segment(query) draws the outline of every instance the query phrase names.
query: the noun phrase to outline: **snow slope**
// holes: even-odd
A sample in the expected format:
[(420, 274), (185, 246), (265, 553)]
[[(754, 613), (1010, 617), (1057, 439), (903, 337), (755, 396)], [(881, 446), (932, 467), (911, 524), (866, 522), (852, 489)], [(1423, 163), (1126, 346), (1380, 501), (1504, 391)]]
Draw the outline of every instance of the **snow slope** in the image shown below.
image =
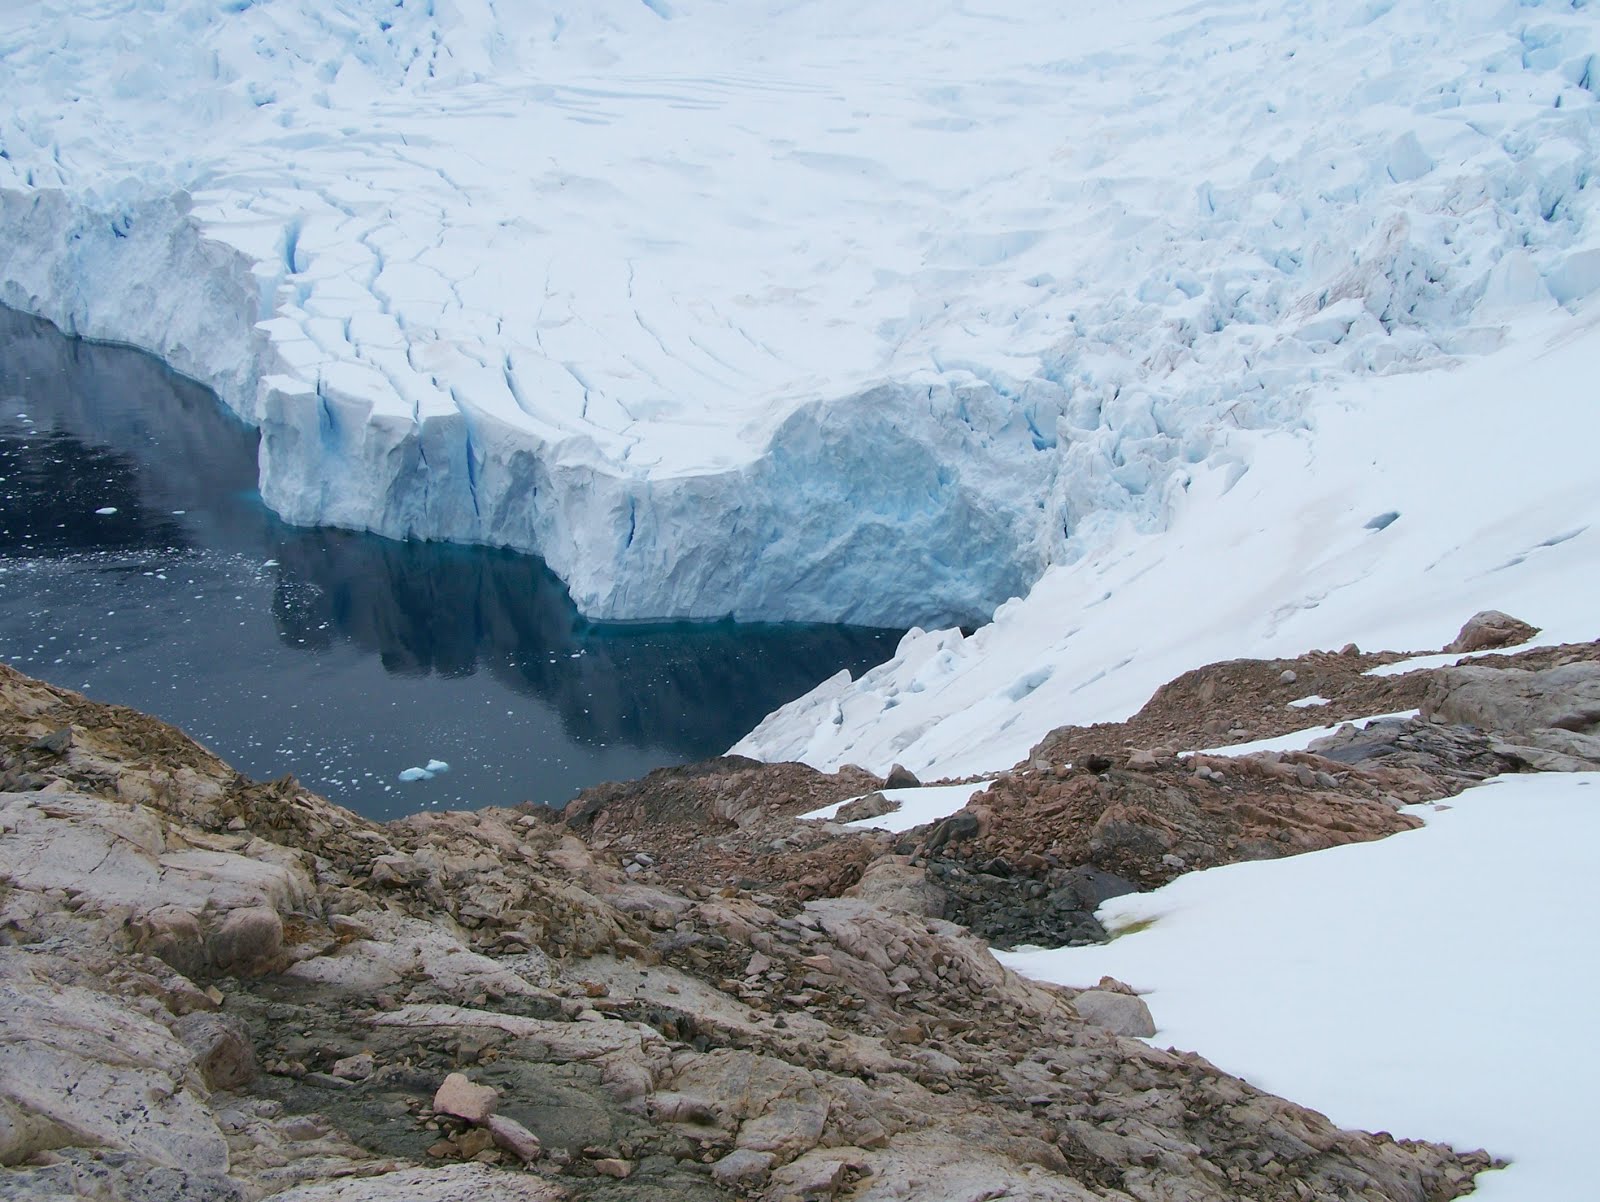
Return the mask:
[(1473, 1202), (1581, 1202), (1594, 1196), (1591, 1162), (1592, 1082), (1600, 1060), (1591, 1032), (1600, 973), (1591, 935), (1600, 921), (1600, 897), (1593, 888), (1592, 850), (1600, 836), (1600, 773), (1501, 777), (1438, 806), (1415, 807), (1428, 826), (1382, 839), (1275, 861), (1238, 864), (1186, 875), (1158, 891), (1112, 899), (1098, 913), (1110, 931), (1151, 922), (1099, 946), (998, 954), (1012, 969), (1037, 978), (1086, 988), (1108, 973), (1144, 992), (1158, 1028), (1153, 1044), (1198, 1049), (1217, 1066), (1326, 1114), (1342, 1126), (1482, 1148), (1511, 1162), (1508, 1170), (1479, 1175)]
[(1052, 568), (1024, 601), (1013, 602), (977, 633), (911, 631), (890, 661), (852, 682), (842, 674), (771, 716), (735, 749), (769, 759), (801, 759), (825, 767), (852, 761), (881, 772), (897, 761), (925, 779), (990, 772), (1014, 765), (1054, 726), (1120, 720), (1137, 711), (1158, 687), (1186, 670), (1229, 658), (1292, 656), (1353, 641), (1366, 648), (1417, 649), (1443, 646), (1478, 609), (1497, 608), (1544, 628), (1538, 642), (1582, 641), (1600, 636), (1600, 474), (1593, 449), (1600, 444), (1600, 314), (1592, 306), (1577, 317), (1557, 315), (1513, 325), (1507, 349), (1451, 370), (1325, 385), (1318, 396), (1316, 432), (1235, 434), (1249, 470), (1200, 464), (1182, 474), (1187, 487), (1164, 534), (1128, 531), (1074, 566)]
[(1252, 446), (1237, 430), (1298, 426), (1329, 382), (1435, 366), (1493, 350), (1507, 304), (1579, 305), (1600, 286), (1594, 206), (1596, 20), (1585, 0), (1131, 1), (1117, 6), (1037, 0), (863, 0), (530, 0), (272, 0), (10, 0), (0, 13), (0, 299), (81, 332), (152, 348), (263, 428), (262, 493), (289, 520), (512, 545), (543, 554), (592, 617), (743, 616), (931, 623), (981, 620), (1046, 570), (1102, 548), (1118, 529), (1159, 530), (1200, 465), (1243, 461)]

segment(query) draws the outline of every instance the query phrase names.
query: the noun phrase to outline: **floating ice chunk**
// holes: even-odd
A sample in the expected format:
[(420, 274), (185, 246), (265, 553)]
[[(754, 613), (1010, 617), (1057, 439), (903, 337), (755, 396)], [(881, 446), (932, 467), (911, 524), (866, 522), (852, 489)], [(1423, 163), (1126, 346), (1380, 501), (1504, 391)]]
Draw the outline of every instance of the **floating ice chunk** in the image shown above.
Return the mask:
[(106, 516), (118, 513), (118, 508), (113, 506), (101, 507), (95, 511), (96, 515)]
[(408, 783), (423, 780), (432, 779), (434, 774), (426, 768), (416, 767), (410, 767), (399, 773), (399, 780)]
[(431, 774), (437, 774), (449, 771), (449, 763), (438, 759), (430, 759), (425, 766), (425, 771)]

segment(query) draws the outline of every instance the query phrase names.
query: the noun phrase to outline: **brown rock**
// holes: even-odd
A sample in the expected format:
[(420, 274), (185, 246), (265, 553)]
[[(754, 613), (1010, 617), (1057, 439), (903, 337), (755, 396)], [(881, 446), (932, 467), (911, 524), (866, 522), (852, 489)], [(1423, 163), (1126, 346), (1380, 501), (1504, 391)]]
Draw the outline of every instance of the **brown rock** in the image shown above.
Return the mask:
[(542, 1145), (538, 1137), (513, 1119), (497, 1114), (492, 1114), (485, 1120), (485, 1127), (497, 1146), (514, 1156), (523, 1163), (531, 1163), (542, 1155)]
[(1454, 640), (1443, 649), (1448, 652), (1463, 653), (1517, 645), (1527, 641), (1539, 633), (1539, 629), (1500, 611), (1486, 610), (1476, 614), (1465, 623)]
[(371, 1075), (374, 1069), (374, 1057), (369, 1053), (362, 1053), (339, 1059), (331, 1067), (330, 1072), (332, 1076), (345, 1080), (354, 1081), (364, 1080)]
[(871, 863), (857, 883), (844, 892), (844, 896), (864, 899), (890, 910), (937, 918), (943, 916), (946, 902), (945, 891), (929, 879), (925, 869), (912, 864), (909, 857), (885, 856)]
[(204, 937), (199, 921), (193, 913), (177, 905), (164, 905), (153, 910), (134, 923), (137, 950), (157, 957), (184, 975), (193, 978), (203, 974), (208, 960)]
[(281, 967), (284, 935), (282, 920), (273, 908), (266, 906), (254, 906), (233, 910), (209, 939), (208, 946), (214, 967), (220, 973), (245, 977), (259, 976)]
[(473, 1084), (463, 1073), (450, 1073), (434, 1095), (433, 1110), (437, 1113), (450, 1114), (473, 1123), (482, 1123), (495, 1111), (498, 1100), (498, 1091), (492, 1087)]
[(746, 966), (745, 973), (746, 977), (758, 976), (770, 970), (774, 964), (771, 958), (758, 950), (752, 954)]
[(773, 1194), (780, 1202), (832, 1202), (846, 1182), (851, 1165), (847, 1160), (820, 1156), (816, 1158), (806, 1157), (785, 1166), (779, 1181), (775, 1182)]
[(1151, 772), (1156, 771), (1159, 767), (1159, 762), (1154, 753), (1148, 750), (1133, 750), (1128, 754), (1126, 765), (1129, 770)]
[(456, 1136), (456, 1142), (464, 1159), (470, 1159), (489, 1149), (495, 1142), (492, 1134), (486, 1127), (474, 1127)]
[(626, 1179), (631, 1176), (634, 1167), (632, 1162), (617, 1158), (605, 1158), (593, 1162), (593, 1166), (598, 1174), (617, 1179)]
[(876, 817), (895, 812), (902, 808), (899, 801), (889, 799), (881, 792), (873, 792), (847, 803), (836, 811), (834, 821), (848, 823)]

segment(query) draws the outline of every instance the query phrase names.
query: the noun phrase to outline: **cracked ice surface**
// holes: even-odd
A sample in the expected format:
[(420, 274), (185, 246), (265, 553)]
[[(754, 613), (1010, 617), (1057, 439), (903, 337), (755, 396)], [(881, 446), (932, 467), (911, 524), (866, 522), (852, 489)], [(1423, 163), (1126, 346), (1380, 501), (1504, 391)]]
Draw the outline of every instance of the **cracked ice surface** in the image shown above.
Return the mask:
[(659, 2), (300, 0), (220, 5), (192, 0), (44, 0), (0, 14), (0, 299), (83, 333), (141, 344), (210, 385), (263, 432), (262, 495), (288, 520), (499, 544), (542, 553), (592, 617), (822, 618), (889, 623), (971, 621), (1101, 544), (1120, 521), (1155, 530), (1166, 522), (1191, 465), (1241, 457), (1232, 429), (1315, 423), (1309, 399), (1326, 379), (1429, 368), (1494, 350), (1508, 306), (1577, 306), (1600, 285), (1595, 221), (1595, 20), (1584, 2), (1131, 0), (1127, 3)]
[[(896, 762), (925, 779), (995, 772), (1019, 762), (1053, 727), (1125, 720), (1168, 680), (1204, 664), (1241, 657), (1289, 657), (1354, 641), (1367, 650), (1439, 647), (1477, 610), (1503, 609), (1542, 629), (1531, 647), (1600, 637), (1600, 510), (1593, 447), (1600, 444), (1600, 407), (1594, 403), (1594, 372), (1600, 357), (1600, 308), (1577, 314), (1550, 313), (1513, 322), (1505, 351), (1451, 371), (1416, 373), (1330, 388), (1320, 402), (1316, 436), (1285, 432), (1240, 433), (1252, 467), (1240, 476), (1224, 465), (1197, 468), (1167, 530), (1153, 535), (1126, 529), (1076, 564), (1049, 568), (1027, 598), (1008, 605), (969, 638), (954, 630), (909, 632), (890, 661), (851, 681), (844, 672), (772, 714), (734, 750), (747, 755), (830, 767), (853, 762), (883, 773)], [(1380, 674), (1462, 660), (1460, 654), (1424, 657), (1373, 670)], [(1297, 746), (1319, 732), (1302, 731), (1255, 747)], [(1250, 715), (1219, 696), (1218, 714)], [(1375, 512), (1399, 514), (1379, 528), (1369, 520)]]

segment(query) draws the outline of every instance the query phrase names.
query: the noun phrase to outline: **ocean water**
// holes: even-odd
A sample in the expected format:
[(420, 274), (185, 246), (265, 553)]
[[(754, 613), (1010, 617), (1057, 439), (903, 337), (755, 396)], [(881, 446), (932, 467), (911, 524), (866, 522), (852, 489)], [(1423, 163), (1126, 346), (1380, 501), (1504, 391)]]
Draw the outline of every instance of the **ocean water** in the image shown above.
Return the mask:
[[(711, 625), (595, 626), (579, 617), (560, 583), (537, 558), (486, 548), (388, 540), (365, 534), (287, 526), (265, 509), (255, 489), (256, 433), (231, 416), (210, 392), (139, 351), (69, 338), (46, 323), (0, 308), (0, 660), (43, 679), (154, 714), (183, 728), (248, 775), (263, 779), (292, 773), (309, 787), (371, 817), (525, 801), (560, 805), (585, 785), (721, 753), (769, 711), (845, 667), (856, 673), (889, 657), (901, 632), (834, 626)], [(436, 760), (449, 766), (425, 778), (402, 782), (401, 774)]]

